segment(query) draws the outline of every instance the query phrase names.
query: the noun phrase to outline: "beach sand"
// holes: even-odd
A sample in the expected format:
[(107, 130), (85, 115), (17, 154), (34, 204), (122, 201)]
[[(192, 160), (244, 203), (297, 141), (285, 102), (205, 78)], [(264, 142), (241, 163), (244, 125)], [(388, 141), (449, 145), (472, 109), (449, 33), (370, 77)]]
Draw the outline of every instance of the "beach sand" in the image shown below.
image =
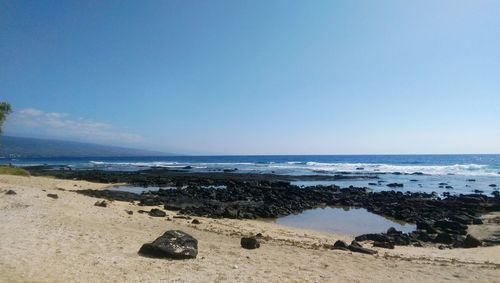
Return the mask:
[[(324, 244), (332, 244), (339, 239), (350, 241), (352, 237), (291, 228), (264, 221), (196, 218), (202, 222), (198, 225), (190, 224), (191, 220), (171, 218), (176, 212), (166, 211), (172, 222), (164, 218), (154, 218), (136, 211), (151, 209), (126, 202), (112, 202), (106, 207), (93, 206), (98, 199), (85, 196), (69, 191), (81, 189), (100, 189), (110, 185), (86, 182), (37, 177), (23, 177), (0, 175), (0, 216), (2, 220), (0, 231), (0, 282), (447, 282), (500, 282), (500, 246), (471, 249), (440, 250), (436, 248), (397, 247), (393, 250), (378, 249), (379, 254), (375, 256), (325, 249)], [(143, 243), (151, 242), (166, 231), (173, 229), (183, 230), (198, 239), (199, 251), (197, 259), (176, 261), (140, 257), (137, 252)], [(260, 249), (246, 250), (240, 247), (240, 236), (261, 233), (265, 236)], [(15, 190), (16, 195), (7, 195), (3, 192), (9, 189)], [(59, 195), (57, 200), (46, 196), (50, 193)], [(125, 210), (135, 211), (133, 215), (127, 214)]]

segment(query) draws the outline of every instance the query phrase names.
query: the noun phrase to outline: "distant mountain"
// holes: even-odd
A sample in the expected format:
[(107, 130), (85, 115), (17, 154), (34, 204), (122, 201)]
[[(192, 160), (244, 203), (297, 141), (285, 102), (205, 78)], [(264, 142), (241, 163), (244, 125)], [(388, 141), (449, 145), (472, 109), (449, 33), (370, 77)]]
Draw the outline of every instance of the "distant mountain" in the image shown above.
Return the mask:
[(19, 137), (5, 136), (0, 136), (0, 157), (95, 157), (99, 156), (108, 157), (131, 156), (158, 156), (177, 155), (175, 154), (167, 153), (144, 150), (120, 147), (109, 146), (86, 143), (66, 141)]

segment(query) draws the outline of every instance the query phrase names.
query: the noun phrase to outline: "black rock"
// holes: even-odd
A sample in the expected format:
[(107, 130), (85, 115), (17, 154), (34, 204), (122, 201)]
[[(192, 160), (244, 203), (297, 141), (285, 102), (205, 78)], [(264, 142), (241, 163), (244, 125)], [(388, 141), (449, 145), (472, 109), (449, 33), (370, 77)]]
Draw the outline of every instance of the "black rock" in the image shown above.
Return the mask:
[(13, 190), (9, 190), (4, 193), (7, 195), (16, 195), (17, 193)]
[(334, 243), (333, 248), (334, 249), (348, 250), (349, 245), (345, 242), (340, 240), (338, 240)]
[(132, 215), (133, 215), (133, 211), (131, 210), (125, 210), (127, 214)]
[(454, 231), (463, 231), (467, 230), (467, 226), (458, 222), (454, 221), (446, 220), (440, 220), (435, 222), (434, 226), (439, 228), (448, 229)]
[(465, 181), (470, 182), (474, 182), (477, 180), (475, 179), (468, 179)]
[(47, 194), (47, 198), (48, 197), (55, 199), (58, 199), (58, 195), (56, 194)]
[(489, 187), (497, 187), (497, 185), (495, 184), (490, 184)]
[(374, 247), (378, 247), (388, 249), (394, 249), (395, 247), (394, 243), (386, 242), (380, 242), (377, 241), (373, 242), (373, 244)]
[(446, 233), (439, 233), (435, 239), (434, 240), (435, 243), (450, 244), (454, 243), (453, 242), (453, 239), (451, 235)]
[(93, 205), (97, 206), (102, 207), (107, 207), (107, 202), (104, 200), (100, 201), (98, 201)]
[(162, 235), (151, 243), (144, 244), (139, 250), (139, 254), (143, 256), (155, 258), (184, 259), (196, 258), (198, 251), (198, 241), (190, 235), (182, 231), (178, 230), (169, 230)]
[(463, 243), (464, 244), (464, 248), (473, 248), (478, 247), (482, 245), (482, 242), (476, 238), (468, 234), (465, 239)]
[(377, 251), (362, 247), (357, 241), (353, 241), (349, 246), (348, 249), (353, 252), (356, 252), (361, 253), (368, 254), (372, 255), (377, 253)]
[(191, 223), (194, 224), (201, 224), (201, 222), (199, 220), (195, 219), (193, 219)]
[(249, 249), (255, 249), (260, 247), (260, 243), (258, 239), (255, 237), (242, 237), (240, 243), (242, 248)]
[(385, 186), (389, 187), (394, 188), (399, 188), (404, 186), (403, 184), (399, 183), (390, 183)]
[(390, 240), (387, 236), (382, 233), (377, 233), (379, 234), (365, 234), (355, 237), (355, 240), (358, 241), (366, 241), (368, 240), (382, 242), (389, 242)]
[(163, 211), (157, 208), (154, 208), (149, 211), (148, 215), (154, 217), (165, 217), (167, 215), (166, 212)]

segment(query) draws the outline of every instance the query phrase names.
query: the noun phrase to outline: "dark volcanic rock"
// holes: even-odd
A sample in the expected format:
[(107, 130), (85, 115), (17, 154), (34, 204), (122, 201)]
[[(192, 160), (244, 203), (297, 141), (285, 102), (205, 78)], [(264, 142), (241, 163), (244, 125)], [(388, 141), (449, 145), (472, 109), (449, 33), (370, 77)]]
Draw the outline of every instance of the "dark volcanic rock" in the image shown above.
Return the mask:
[(377, 253), (377, 251), (362, 247), (363, 246), (356, 241), (353, 241), (348, 247), (349, 250), (353, 252), (356, 252), (361, 253), (368, 254), (372, 255)]
[(403, 184), (399, 183), (390, 183), (386, 185), (387, 187), (396, 188), (400, 188), (404, 186)]
[(7, 195), (16, 195), (17, 193), (13, 190), (8, 190), (4, 193)]
[(199, 220), (195, 219), (193, 219), (191, 223), (197, 225), (197, 224), (201, 224), (201, 222)]
[(55, 199), (58, 199), (58, 195), (56, 194), (47, 194), (47, 198), (48, 197)]
[(190, 235), (182, 231), (178, 230), (169, 230), (162, 235), (151, 243), (144, 244), (139, 250), (139, 254), (147, 257), (158, 258), (183, 259), (196, 258), (198, 251), (198, 241)]
[(388, 249), (394, 249), (395, 247), (394, 243), (386, 242), (379, 242), (375, 241), (374, 243), (373, 241), (373, 246), (376, 247), (378, 247)]
[(338, 240), (334, 243), (333, 248), (333, 249), (348, 250), (349, 245), (345, 242), (341, 240)]
[(163, 211), (157, 208), (154, 208), (149, 211), (148, 215), (154, 217), (163, 217), (167, 216), (166, 212)]
[(104, 200), (100, 201), (98, 201), (93, 205), (97, 206), (102, 207), (107, 207), (107, 202)]
[(482, 245), (482, 242), (476, 238), (468, 234), (465, 239), (463, 243), (464, 244), (464, 248), (473, 248), (478, 247)]
[(433, 241), (436, 243), (448, 244), (452, 244), (453, 242), (453, 238), (450, 234), (444, 233), (439, 233)]
[(241, 246), (242, 247), (246, 249), (255, 249), (260, 247), (260, 244), (259, 240), (255, 237), (242, 237), (240, 242)]

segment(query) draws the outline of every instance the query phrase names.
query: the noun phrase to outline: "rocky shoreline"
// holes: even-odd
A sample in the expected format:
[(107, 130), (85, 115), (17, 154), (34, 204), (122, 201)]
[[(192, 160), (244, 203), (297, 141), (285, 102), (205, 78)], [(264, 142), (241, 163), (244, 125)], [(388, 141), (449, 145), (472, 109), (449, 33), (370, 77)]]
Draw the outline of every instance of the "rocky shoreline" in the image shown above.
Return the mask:
[[(340, 178), (376, 178), (376, 176), (354, 176), (350, 175), (320, 176), (287, 176), (267, 174), (242, 174), (225, 172), (217, 173), (191, 173), (163, 170), (148, 170), (136, 172), (82, 171), (36, 169), (29, 170), (35, 175), (50, 175), (60, 178), (110, 183), (125, 183), (142, 186), (177, 186), (183, 189), (161, 189), (155, 192), (144, 193), (140, 195), (131, 193), (109, 190), (79, 190), (78, 193), (109, 200), (136, 201), (143, 206), (153, 206), (162, 205), (165, 209), (178, 211), (182, 214), (215, 218), (275, 218), (322, 206), (344, 206), (364, 208), (376, 214), (411, 223), (416, 223), (417, 229), (409, 234), (392, 229), (386, 233), (359, 235), (355, 240), (362, 241), (373, 241), (375, 246), (391, 248), (395, 245), (406, 245), (421, 246), (425, 244), (435, 244), (443, 248), (475, 247), (485, 245), (500, 245), (500, 238), (496, 237), (479, 240), (468, 234), (468, 225), (482, 225), (481, 215), (489, 212), (500, 211), (500, 196), (497, 192), (490, 196), (481, 194), (451, 195), (441, 198), (435, 194), (394, 191), (373, 192), (368, 188), (341, 188), (337, 186), (317, 186), (304, 189), (290, 184), (290, 181), (306, 178), (310, 180)], [(219, 189), (215, 186), (226, 186)]]

